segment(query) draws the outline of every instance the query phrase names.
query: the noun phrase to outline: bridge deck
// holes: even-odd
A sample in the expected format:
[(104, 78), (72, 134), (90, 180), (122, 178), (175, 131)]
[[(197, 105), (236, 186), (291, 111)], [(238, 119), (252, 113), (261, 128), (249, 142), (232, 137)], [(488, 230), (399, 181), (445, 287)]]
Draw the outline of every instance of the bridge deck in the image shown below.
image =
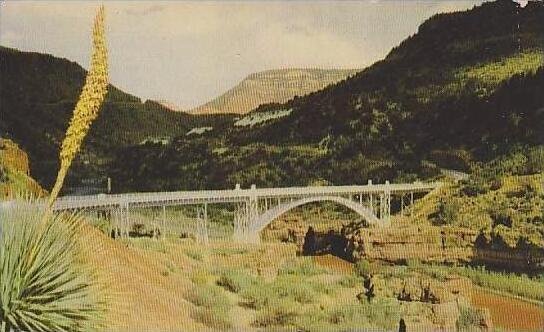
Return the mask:
[(156, 192), (116, 194), (110, 195), (103, 194), (82, 196), (66, 196), (58, 198), (53, 209), (58, 211), (75, 209), (116, 207), (127, 206), (148, 206), (181, 205), (212, 203), (228, 203), (245, 202), (251, 199), (278, 198), (291, 198), (330, 195), (369, 194), (376, 194), (388, 191), (392, 194), (398, 194), (428, 192), (438, 187), (440, 183), (387, 184), (340, 186), (298, 187), (274, 188), (262, 188), (196, 191)]

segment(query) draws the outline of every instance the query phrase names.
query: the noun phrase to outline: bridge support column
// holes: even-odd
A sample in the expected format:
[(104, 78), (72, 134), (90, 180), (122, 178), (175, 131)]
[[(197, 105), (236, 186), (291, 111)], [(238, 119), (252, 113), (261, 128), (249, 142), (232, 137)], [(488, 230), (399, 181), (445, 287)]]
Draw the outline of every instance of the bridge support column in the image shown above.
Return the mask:
[(235, 212), (234, 219), (234, 239), (237, 241), (244, 242), (249, 230), (250, 206), (250, 202), (246, 202), (242, 204), (239, 204)]
[(233, 221), (234, 227), (234, 235), (233, 233), (234, 240), (239, 240), (241, 237), (242, 229), (242, 225), (241, 217), (242, 219), (241, 207), (238, 203), (237, 206), (234, 212), (234, 223)]
[(389, 222), (391, 209), (391, 195), (390, 191), (384, 191), (386, 192), (380, 194), (379, 211), (379, 218), (382, 222), (386, 223)]
[(119, 226), (120, 212), (120, 208), (118, 207), (114, 207), (112, 210), (112, 228), (113, 238), (117, 238), (120, 236), (119, 231)]
[(120, 206), (119, 211), (119, 216), (118, 221), (119, 219), (117, 230), (118, 228), (119, 235), (122, 239), (123, 237), (128, 238), (129, 236), (129, 223), (130, 215), (129, 204), (125, 203)]
[(197, 208), (197, 242), (207, 244), (209, 240), (208, 237), (208, 221), (207, 204), (204, 204), (203, 208)]
[(162, 239), (165, 239), (166, 237), (166, 207), (164, 204), (162, 207), (162, 217), (160, 231), (160, 235)]
[(412, 192), (410, 192), (410, 216), (414, 215), (413, 214), (413, 207), (414, 197), (414, 193)]
[(250, 231), (251, 227), (251, 223), (257, 218), (259, 214), (258, 203), (257, 199), (251, 199), (240, 205), (239, 205), (234, 215), (234, 240), (241, 242), (259, 243), (260, 239), (258, 233), (253, 233)]

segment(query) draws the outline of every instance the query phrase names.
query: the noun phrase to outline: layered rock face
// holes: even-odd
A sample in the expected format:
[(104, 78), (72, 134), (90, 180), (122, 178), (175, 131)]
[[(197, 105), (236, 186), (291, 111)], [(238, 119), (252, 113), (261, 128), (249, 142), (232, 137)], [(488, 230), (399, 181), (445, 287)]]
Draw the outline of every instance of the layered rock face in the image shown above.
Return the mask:
[(427, 226), (414, 226), (382, 228), (359, 228), (352, 230), (348, 228), (343, 230), (351, 248), (353, 258), (357, 260), (362, 258), (392, 262), (400, 262), (410, 260), (418, 260), (426, 262), (436, 262), (447, 263), (471, 261), (474, 253), (474, 244), (477, 234), (474, 230), (460, 228)]

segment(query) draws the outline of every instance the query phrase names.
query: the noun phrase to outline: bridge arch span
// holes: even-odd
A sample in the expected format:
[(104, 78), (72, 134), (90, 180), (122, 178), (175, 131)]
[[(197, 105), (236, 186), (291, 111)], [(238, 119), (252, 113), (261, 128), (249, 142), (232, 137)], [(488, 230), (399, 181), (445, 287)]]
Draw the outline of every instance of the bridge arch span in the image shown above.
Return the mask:
[(315, 202), (331, 201), (342, 205), (352, 210), (365, 219), (369, 224), (381, 226), (383, 222), (377, 218), (371, 210), (364, 206), (356, 202), (346, 198), (338, 196), (318, 196), (316, 197), (312, 197), (304, 198), (281, 204), (273, 208), (266, 211), (262, 214), (258, 216), (250, 226), (250, 233), (256, 234), (263, 230), (270, 223), (283, 214), (299, 206)]

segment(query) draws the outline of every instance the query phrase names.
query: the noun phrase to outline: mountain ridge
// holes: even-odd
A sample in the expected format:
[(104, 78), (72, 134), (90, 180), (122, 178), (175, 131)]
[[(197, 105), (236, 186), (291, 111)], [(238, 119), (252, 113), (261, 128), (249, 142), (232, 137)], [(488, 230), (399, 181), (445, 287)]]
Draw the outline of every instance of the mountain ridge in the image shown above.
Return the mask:
[[(473, 171), (474, 167), (498, 158), (520, 158), (535, 146), (544, 145), (544, 94), (544, 30), (540, 27), (544, 19), (544, 3), (531, 2), (522, 9), (511, 1), (501, 0), (482, 4), (468, 11), (436, 15), (423, 23), (417, 33), (394, 47), (385, 58), (347, 79), (286, 103), (261, 105), (222, 132), (212, 131), (188, 139), (180, 138), (172, 146), (142, 151), (137, 148), (124, 150), (112, 167), (112, 172), (127, 180), (137, 178), (124, 163), (130, 164), (147, 157), (155, 173), (168, 175), (160, 178), (160, 186), (172, 190), (179, 189), (229, 188), (238, 183), (246, 187), (255, 184), (260, 187), (279, 186), (302, 186), (316, 183), (345, 184), (392, 181), (415, 181), (439, 176), (440, 168)], [(157, 178), (147, 179), (143, 177), (133, 181), (129, 187), (144, 190), (158, 190)], [(195, 178), (183, 179), (185, 172), (194, 172)], [(187, 161), (182, 155), (192, 155)]]
[(214, 114), (225, 113), (244, 114), (256, 108), (262, 104), (286, 102), (296, 96), (300, 97), (316, 91), (320, 90), (328, 85), (336, 83), (349, 77), (357, 73), (359, 69), (331, 69), (309, 68), (284, 68), (282, 69), (273, 69), (252, 73), (248, 75), (236, 85), (221, 95), (204, 104), (192, 109), (188, 112), (192, 114)]
[[(87, 167), (72, 170), (79, 178), (108, 174), (115, 179), (114, 191), (203, 189), (233, 187), (237, 182), (242, 185), (275, 186), (306, 185), (314, 183), (342, 184), (391, 181), (409, 181), (436, 176), (438, 170), (428, 166), (433, 164), (447, 169), (470, 170), (473, 166), (531, 146), (544, 145), (544, 95), (544, 28), (544, 3), (531, 1), (523, 10), (509, 0), (498, 0), (462, 12), (436, 15), (423, 23), (417, 33), (399, 44), (383, 59), (346, 79), (286, 102), (262, 104), (246, 115), (230, 115), (198, 116), (172, 112), (157, 103), (114, 92), (108, 98), (117, 100), (106, 103), (86, 142), (79, 161)], [(19, 60), (11, 58), (0, 47), (0, 66), (4, 75), (0, 78), (0, 116), (0, 136), (11, 138), (29, 154), (33, 174), (43, 183), (47, 183), (56, 168), (58, 147), (83, 81), (83, 70), (72, 79), (68, 67), (57, 68), (44, 59), (38, 64), (22, 55)], [(57, 104), (50, 106), (44, 103), (52, 101)]]
[[(45, 189), (52, 185), (59, 165), (58, 154), (62, 140), (85, 80), (86, 70), (75, 62), (48, 54), (22, 51), (0, 46), (0, 120), (0, 137), (11, 139), (28, 153), (32, 174)], [(122, 91), (110, 84), (102, 107), (88, 134), (69, 174), (68, 185), (72, 178), (92, 176), (105, 176), (103, 166), (112, 158), (117, 148), (130, 145), (136, 145), (149, 138), (173, 137), (183, 135), (195, 125), (209, 122), (209, 116), (191, 116), (181, 112), (173, 112), (157, 102), (150, 100), (143, 101), (138, 97)]]

